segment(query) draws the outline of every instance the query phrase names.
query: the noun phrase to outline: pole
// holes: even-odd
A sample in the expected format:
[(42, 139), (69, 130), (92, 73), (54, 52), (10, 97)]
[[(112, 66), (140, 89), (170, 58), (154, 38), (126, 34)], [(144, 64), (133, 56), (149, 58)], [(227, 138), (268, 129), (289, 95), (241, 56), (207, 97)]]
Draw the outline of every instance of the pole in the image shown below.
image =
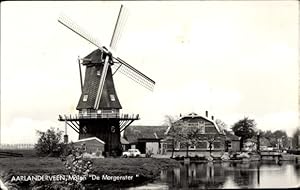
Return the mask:
[(257, 137), (257, 150), (259, 153), (260, 149), (260, 134), (258, 132)]
[(78, 63), (79, 67), (80, 79), (81, 91), (83, 94), (83, 87), (82, 74), (80, 62), (80, 59), (78, 55)]
[(65, 120), (65, 135), (67, 135), (67, 120)]

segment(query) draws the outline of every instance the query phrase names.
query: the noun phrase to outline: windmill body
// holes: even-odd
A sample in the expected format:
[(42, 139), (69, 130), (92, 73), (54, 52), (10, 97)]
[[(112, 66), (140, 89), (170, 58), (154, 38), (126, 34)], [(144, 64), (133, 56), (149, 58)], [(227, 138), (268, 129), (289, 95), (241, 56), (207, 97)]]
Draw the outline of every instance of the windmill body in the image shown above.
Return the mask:
[[(97, 92), (99, 87), (101, 75), (103, 70), (104, 64), (103, 53), (98, 49), (97, 49), (83, 59), (84, 60), (82, 64), (86, 66), (85, 77), (82, 93), (81, 95), (76, 109), (79, 111), (79, 115), (83, 117), (92, 117), (91, 119), (80, 120), (79, 123), (79, 139), (91, 137), (97, 137), (107, 143), (105, 149), (109, 152), (116, 150), (120, 147), (120, 109), (122, 108), (120, 103), (116, 92), (112, 75), (112, 70), (110, 66), (108, 68), (105, 80), (99, 107), (98, 109), (94, 109), (95, 102), (97, 97)], [(92, 119), (94, 117), (96, 119)]]
[(86, 66), (85, 77), (82, 93), (76, 109), (82, 112), (86, 110), (89, 112), (105, 113), (114, 113), (119, 111), (122, 107), (120, 103), (116, 92), (112, 75), (112, 70), (110, 66), (108, 68), (105, 80), (99, 107), (98, 110), (94, 110), (94, 106), (97, 96), (97, 92), (99, 87), (101, 75), (103, 71), (104, 64), (103, 53), (98, 49), (97, 49), (84, 58), (82, 64)]
[[(63, 25), (97, 47), (98, 48), (85, 57), (79, 65), (81, 86), (81, 90), (82, 92), (76, 108), (78, 111), (78, 115), (59, 115), (59, 121), (64, 121), (65, 123), (79, 134), (79, 139), (83, 139), (91, 137), (96, 137), (105, 142), (105, 149), (106, 155), (117, 154), (115, 155), (120, 155), (122, 150), (121, 141), (120, 143), (121, 132), (134, 121), (139, 119), (139, 115), (121, 114), (120, 110), (122, 109), (119, 99), (117, 95), (113, 79), (113, 75), (118, 71), (149, 90), (153, 90), (155, 82), (154, 81), (120, 58), (112, 55), (111, 51), (110, 51), (99, 43), (72, 21), (64, 18), (61, 18), (57, 20)], [(115, 28), (110, 47), (115, 43), (115, 31), (117, 31), (120, 16), (122, 9), (122, 5)], [(82, 81), (81, 68), (81, 64), (86, 66), (84, 83)], [(117, 66), (113, 73), (112, 71), (112, 67)]]

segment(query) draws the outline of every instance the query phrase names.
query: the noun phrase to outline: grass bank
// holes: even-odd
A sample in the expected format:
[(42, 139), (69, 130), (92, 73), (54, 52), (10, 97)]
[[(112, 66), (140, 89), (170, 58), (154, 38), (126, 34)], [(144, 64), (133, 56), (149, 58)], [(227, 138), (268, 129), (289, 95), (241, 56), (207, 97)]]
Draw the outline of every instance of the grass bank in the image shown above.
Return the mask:
[[(171, 159), (161, 158), (106, 158), (104, 159), (91, 159), (93, 163), (91, 174), (99, 177), (99, 180), (94, 180), (88, 179), (85, 184), (92, 189), (92, 187), (101, 187), (104, 189), (114, 186), (120, 187), (129, 186), (133, 186), (145, 183), (153, 180), (158, 177), (162, 169), (179, 166), (179, 162)], [(1, 171), (0, 176), (3, 182), (10, 182), (13, 176), (23, 176), (46, 175), (68, 174), (68, 172), (60, 159), (56, 158), (38, 157), (21, 157), (17, 158), (0, 158), (0, 165)], [(34, 186), (33, 181), (19, 181), (12, 184), (22, 188), (28, 188)], [(130, 180), (115, 180), (116, 178), (104, 178), (101, 176), (129, 176)]]

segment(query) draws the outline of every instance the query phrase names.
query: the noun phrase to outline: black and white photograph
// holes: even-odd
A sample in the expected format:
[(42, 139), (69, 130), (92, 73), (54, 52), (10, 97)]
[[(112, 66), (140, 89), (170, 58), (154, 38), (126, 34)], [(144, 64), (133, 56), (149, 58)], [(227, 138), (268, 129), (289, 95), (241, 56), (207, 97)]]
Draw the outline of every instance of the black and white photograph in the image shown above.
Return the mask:
[(30, 189), (100, 190), (109, 189), (135, 190), (210, 189), (229, 189), (300, 188), (300, 59), (299, 54), (300, 6), (297, 0), (255, 1), (235, 1), (1, 1), (1, 69), (0, 162), (0, 189), (7, 190)]

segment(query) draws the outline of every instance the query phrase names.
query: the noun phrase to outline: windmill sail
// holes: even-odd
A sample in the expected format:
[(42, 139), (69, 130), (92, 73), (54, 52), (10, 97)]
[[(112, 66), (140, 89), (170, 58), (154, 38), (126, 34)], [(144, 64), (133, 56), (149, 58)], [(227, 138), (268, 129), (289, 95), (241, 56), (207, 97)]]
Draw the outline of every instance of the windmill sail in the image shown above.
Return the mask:
[(82, 28), (69, 18), (64, 15), (62, 15), (58, 18), (58, 22), (60, 23), (69, 29), (83, 38), (100, 49), (102, 51), (106, 53), (109, 53), (109, 51), (102, 46), (101, 43), (99, 43), (97, 39), (93, 38), (90, 34), (82, 29)]
[[(108, 53), (107, 55), (106, 53), (105, 58), (103, 70), (101, 75), (99, 87), (97, 92), (96, 101), (95, 99), (94, 109), (98, 110), (99, 108), (101, 98), (103, 91), (104, 86), (106, 79), (106, 77), (109, 65), (110, 64), (109, 61), (113, 61), (109, 59), (111, 59), (111, 57)], [(119, 27), (118, 28), (120, 17), (120, 16), (122, 12), (123, 5), (121, 5), (119, 13), (114, 30), (111, 41), (110, 46), (111, 49), (113, 44), (114, 46), (115, 44), (115, 36), (116, 32)], [(103, 54), (100, 56), (103, 56), (104, 58)]]
[(118, 68), (117, 69), (123, 74), (137, 83), (141, 85), (149, 90), (153, 91), (153, 90), (155, 83), (152, 79), (148, 77), (144, 74), (120, 58), (116, 57), (118, 58), (115, 58), (120, 67)]
[(121, 5), (119, 13), (117, 19), (116, 23), (111, 40), (110, 45), (111, 48), (115, 50), (116, 50), (117, 43), (120, 38), (121, 34), (122, 29), (123, 30), (125, 22), (126, 22), (127, 18), (128, 14), (127, 16), (127, 12), (124, 6), (123, 8), (123, 5)]
[[(125, 75), (129, 78), (140, 84), (144, 87), (152, 91), (155, 84), (155, 82), (144, 74), (133, 67), (120, 58), (118, 57), (113, 56), (114, 61), (122, 66), (119, 69), (121, 73)], [(107, 54), (108, 53), (113, 51), (101, 45), (96, 38), (94, 38), (89, 34), (83, 30), (80, 26), (76, 24), (70, 19), (65, 16), (61, 16), (58, 20), (58, 21), (69, 29), (71, 30), (91, 43), (97, 47), (103, 52)]]

